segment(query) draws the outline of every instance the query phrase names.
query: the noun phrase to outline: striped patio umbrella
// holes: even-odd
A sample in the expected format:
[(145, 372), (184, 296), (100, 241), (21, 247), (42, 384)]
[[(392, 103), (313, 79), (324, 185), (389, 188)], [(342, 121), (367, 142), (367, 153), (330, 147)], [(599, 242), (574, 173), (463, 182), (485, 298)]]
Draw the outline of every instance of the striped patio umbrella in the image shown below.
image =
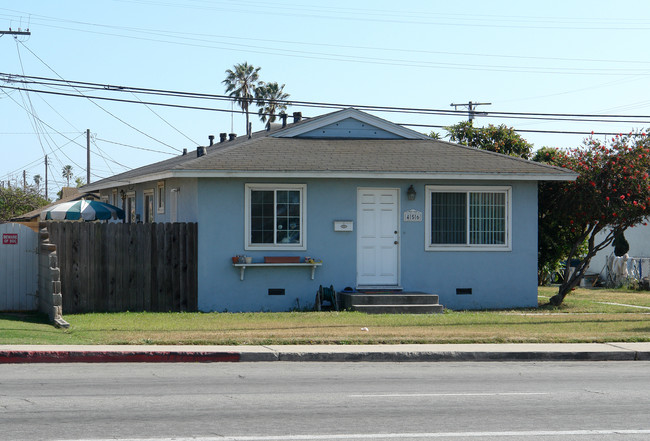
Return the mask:
[(77, 220), (82, 219), (86, 221), (118, 219), (124, 219), (125, 215), (124, 210), (112, 205), (103, 202), (86, 200), (82, 200), (63, 203), (56, 205), (49, 209), (43, 211), (42, 216), (47, 220)]

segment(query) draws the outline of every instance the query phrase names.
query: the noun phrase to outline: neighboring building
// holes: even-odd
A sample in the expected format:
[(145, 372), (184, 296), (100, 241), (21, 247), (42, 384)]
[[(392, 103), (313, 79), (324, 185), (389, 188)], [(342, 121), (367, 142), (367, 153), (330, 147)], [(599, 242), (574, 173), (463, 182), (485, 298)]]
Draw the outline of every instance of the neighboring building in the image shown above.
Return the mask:
[[(537, 303), (537, 182), (543, 180), (575, 180), (576, 174), (563, 169), (434, 139), (355, 109), (347, 109), (242, 138), (227, 140), (223, 133), (220, 142), (174, 158), (129, 171), (83, 187), (87, 191), (100, 191), (102, 200), (124, 208), (130, 221), (198, 222), (198, 304), (201, 311), (279, 311), (312, 305), (319, 286), (332, 286), (339, 291), (347, 287), (428, 292), (440, 295), (440, 303), (451, 309), (535, 307)], [(264, 262), (266, 256), (310, 258), (323, 263), (318, 267), (281, 266), (234, 267), (232, 256), (249, 255), (254, 263)]]
[[(633, 227), (626, 229), (624, 233), (626, 239), (630, 247), (627, 253), (628, 257), (625, 261), (628, 271), (628, 275), (640, 279), (650, 277), (650, 226), (641, 224), (638, 224)], [(614, 256), (614, 245), (612, 244), (598, 252), (592, 259), (586, 274), (598, 274), (601, 281), (612, 281), (616, 280), (615, 269), (608, 266), (613, 264), (610, 259)], [(608, 228), (596, 236), (596, 243), (605, 239), (606, 235), (612, 230)]]

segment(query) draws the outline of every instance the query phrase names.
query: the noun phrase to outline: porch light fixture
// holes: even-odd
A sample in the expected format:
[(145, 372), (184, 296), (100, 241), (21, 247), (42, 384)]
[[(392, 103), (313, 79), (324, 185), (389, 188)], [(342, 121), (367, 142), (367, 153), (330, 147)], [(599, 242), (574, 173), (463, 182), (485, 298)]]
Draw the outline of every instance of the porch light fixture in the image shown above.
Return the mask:
[(410, 202), (411, 201), (415, 200), (416, 196), (416, 192), (412, 185), (411, 184), (407, 190), (407, 198)]

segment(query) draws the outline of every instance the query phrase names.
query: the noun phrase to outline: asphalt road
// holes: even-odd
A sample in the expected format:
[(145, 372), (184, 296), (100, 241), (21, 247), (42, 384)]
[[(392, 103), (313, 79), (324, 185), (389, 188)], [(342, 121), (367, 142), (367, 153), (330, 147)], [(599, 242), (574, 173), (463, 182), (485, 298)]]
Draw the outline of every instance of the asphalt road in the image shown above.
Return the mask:
[(182, 439), (247, 441), (298, 440), (398, 440), (404, 439), (471, 440), (644, 440), (650, 439), (650, 362), (611, 362), (353, 363), (319, 363), (101, 364), (0, 364), (0, 440), (98, 440), (131, 439), (163, 440)]

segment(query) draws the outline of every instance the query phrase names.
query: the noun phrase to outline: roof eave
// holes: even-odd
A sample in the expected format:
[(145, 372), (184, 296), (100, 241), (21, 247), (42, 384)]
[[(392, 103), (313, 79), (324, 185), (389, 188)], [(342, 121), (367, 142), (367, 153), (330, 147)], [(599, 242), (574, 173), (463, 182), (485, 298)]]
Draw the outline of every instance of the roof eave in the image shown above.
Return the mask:
[(390, 172), (368, 171), (316, 171), (312, 170), (290, 171), (238, 170), (178, 170), (172, 172), (172, 177), (181, 178), (302, 178), (339, 179), (343, 178), (374, 179), (416, 179), (449, 180), (453, 179), (466, 180), (506, 180), (529, 181), (573, 181), (577, 178), (577, 174), (569, 173), (561, 174), (531, 173), (485, 173), (441, 172)]
[(161, 180), (175, 177), (175, 172), (170, 170), (169, 171), (140, 175), (132, 178), (124, 179), (117, 179), (113, 180), (107, 179), (93, 183), (88, 184), (82, 187), (83, 190), (89, 192), (99, 191), (103, 189), (113, 188)]

